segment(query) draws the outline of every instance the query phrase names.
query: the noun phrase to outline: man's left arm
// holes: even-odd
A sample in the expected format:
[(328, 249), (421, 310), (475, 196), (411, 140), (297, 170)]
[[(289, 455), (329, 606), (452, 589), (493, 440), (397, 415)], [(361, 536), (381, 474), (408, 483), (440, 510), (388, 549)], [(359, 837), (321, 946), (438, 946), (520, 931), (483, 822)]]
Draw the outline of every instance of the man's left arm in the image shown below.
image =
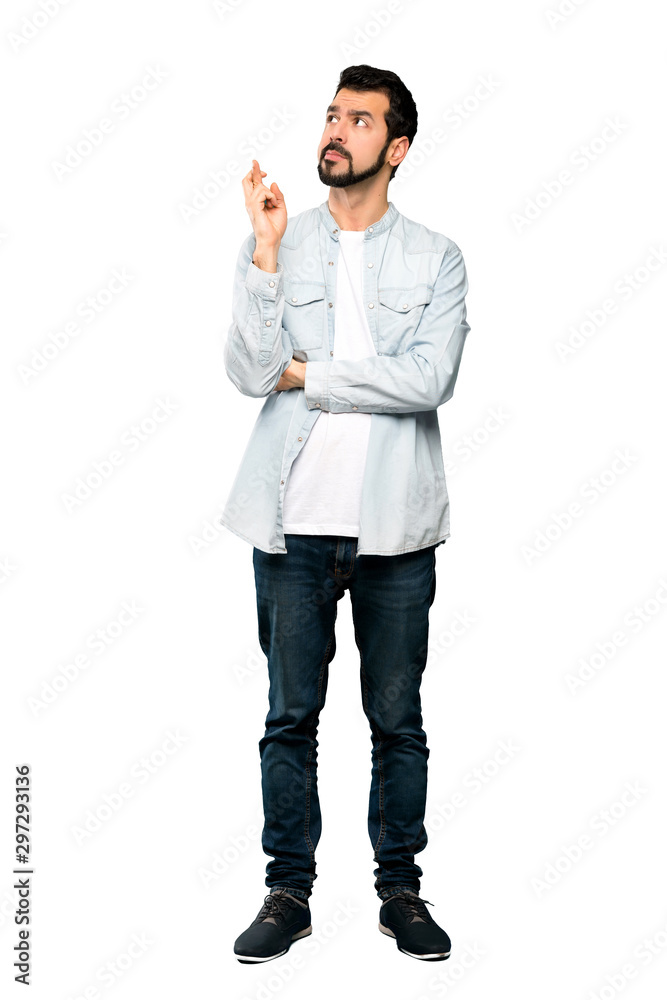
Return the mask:
[(444, 256), (435, 284), (432, 300), (425, 308), (409, 349), (405, 354), (397, 356), (371, 356), (358, 360), (308, 361), (305, 367), (305, 395), (308, 407), (337, 412), (379, 412), (396, 413), (435, 409), (453, 395), (465, 340), (470, 329), (466, 319), (467, 274), (461, 250), (454, 243)]

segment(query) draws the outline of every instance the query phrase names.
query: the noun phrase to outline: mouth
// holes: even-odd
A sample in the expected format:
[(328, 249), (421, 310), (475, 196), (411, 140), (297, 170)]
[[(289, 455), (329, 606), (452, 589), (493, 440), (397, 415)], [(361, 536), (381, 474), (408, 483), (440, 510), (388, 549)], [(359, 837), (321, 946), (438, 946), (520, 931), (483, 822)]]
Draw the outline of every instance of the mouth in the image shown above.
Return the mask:
[(323, 159), (332, 161), (345, 160), (346, 157), (332, 150), (328, 150)]

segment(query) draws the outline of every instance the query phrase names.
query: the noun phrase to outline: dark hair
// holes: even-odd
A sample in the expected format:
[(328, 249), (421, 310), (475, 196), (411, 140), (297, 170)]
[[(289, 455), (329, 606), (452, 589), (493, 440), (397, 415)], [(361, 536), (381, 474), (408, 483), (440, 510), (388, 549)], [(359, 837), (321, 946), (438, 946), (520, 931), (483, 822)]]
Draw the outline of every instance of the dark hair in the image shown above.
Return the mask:
[[(384, 93), (389, 101), (389, 109), (384, 116), (388, 131), (387, 141), (406, 135), (411, 145), (417, 130), (418, 116), (417, 109), (411, 93), (399, 77), (392, 71), (378, 69), (365, 64), (348, 67), (341, 72), (337, 87), (336, 93), (344, 88), (356, 91), (379, 91)], [(390, 177), (391, 181), (399, 165), (393, 167)]]

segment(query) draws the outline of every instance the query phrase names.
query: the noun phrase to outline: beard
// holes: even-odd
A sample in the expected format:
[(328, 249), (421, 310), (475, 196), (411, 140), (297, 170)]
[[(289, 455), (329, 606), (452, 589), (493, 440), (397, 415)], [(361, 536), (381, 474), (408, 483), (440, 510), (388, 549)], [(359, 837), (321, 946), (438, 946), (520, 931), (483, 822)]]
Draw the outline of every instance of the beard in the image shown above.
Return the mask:
[[(326, 185), (333, 187), (344, 188), (364, 181), (378, 174), (384, 165), (384, 157), (391, 141), (388, 139), (373, 165), (362, 171), (356, 172), (349, 158), (347, 171), (342, 170), (334, 172), (334, 164), (344, 161), (326, 161), (321, 158), (317, 167), (320, 180)], [(322, 157), (329, 151), (330, 147), (325, 147)], [(330, 164), (330, 166), (323, 165)]]

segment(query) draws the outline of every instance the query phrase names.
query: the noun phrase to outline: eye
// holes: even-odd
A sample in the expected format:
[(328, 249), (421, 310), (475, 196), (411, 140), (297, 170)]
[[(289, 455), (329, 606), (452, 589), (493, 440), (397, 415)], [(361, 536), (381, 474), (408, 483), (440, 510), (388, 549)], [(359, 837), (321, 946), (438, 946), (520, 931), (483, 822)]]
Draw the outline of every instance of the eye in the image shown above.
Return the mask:
[[(338, 116), (333, 113), (329, 113), (326, 117), (326, 122), (329, 123), (334, 119), (338, 120)], [(368, 124), (365, 119), (359, 117), (355, 117), (355, 123), (361, 123), (364, 127), (368, 127)]]

